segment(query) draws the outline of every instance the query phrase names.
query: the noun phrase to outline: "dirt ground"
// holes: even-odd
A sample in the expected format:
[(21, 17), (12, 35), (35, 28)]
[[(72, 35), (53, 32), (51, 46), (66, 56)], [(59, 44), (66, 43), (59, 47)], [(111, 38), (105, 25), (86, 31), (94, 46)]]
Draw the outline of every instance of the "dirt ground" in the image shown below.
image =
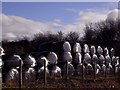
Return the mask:
[[(83, 80), (82, 78), (78, 76), (70, 78), (67, 79), (67, 82), (65, 78), (51, 78), (47, 79), (47, 83), (45, 86), (43, 80), (39, 81), (31, 82), (25, 81), (27, 82), (23, 82), (22, 89), (23, 90), (47, 90), (45, 89), (51, 90), (55, 89), (56, 90), (56, 89), (61, 90), (82, 90), (80, 89), (89, 90), (97, 89), (108, 90), (120, 90), (120, 77), (119, 75), (115, 76), (113, 75), (109, 75), (111, 76), (95, 76), (97, 77), (91, 76), (85, 76)], [(3, 90), (8, 90), (6, 89), (13, 90), (18, 90), (19, 88), (19, 83), (15, 82), (14, 83), (8, 82), (10, 83), (3, 83), (2, 88), (3, 86)]]

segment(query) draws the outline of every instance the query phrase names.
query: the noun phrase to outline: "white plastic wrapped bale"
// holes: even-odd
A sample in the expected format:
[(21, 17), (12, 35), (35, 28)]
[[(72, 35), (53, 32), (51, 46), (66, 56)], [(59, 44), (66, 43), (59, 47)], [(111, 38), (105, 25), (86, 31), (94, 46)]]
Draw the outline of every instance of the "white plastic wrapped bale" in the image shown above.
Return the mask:
[(105, 56), (109, 55), (109, 51), (108, 48), (104, 48), (104, 56)]
[[(75, 72), (74, 66), (72, 64), (68, 63), (68, 77), (72, 77), (74, 74), (74, 70)], [(63, 67), (63, 76), (66, 76), (66, 63)]]
[(6, 82), (11, 81), (18, 82), (19, 78), (19, 73), (17, 69), (16, 68), (12, 68), (7, 74), (5, 80)]
[(81, 53), (81, 47), (79, 43), (75, 43), (73, 49), (73, 50), (75, 54), (77, 51), (77, 53)]
[(92, 66), (89, 62), (85, 68), (85, 71), (87, 75), (90, 75), (94, 73), (94, 71)]
[(111, 64), (111, 59), (109, 55), (107, 55), (106, 57), (105, 55), (106, 62), (106, 66), (109, 66), (107, 65)]
[(109, 73), (113, 73), (113, 71), (114, 71), (112, 66), (109, 62), (109, 64), (106, 69), (106, 73), (109, 74)]
[(101, 68), (98, 63), (96, 66), (96, 71), (95, 69), (96, 73), (96, 74), (100, 74)]
[[(42, 66), (38, 71), (37, 77), (39, 78), (37, 79), (43, 79), (44, 77), (44, 66)], [(46, 69), (46, 76), (49, 77), (50, 76), (48, 68), (46, 66), (45, 71)]]
[(57, 57), (56, 53), (52, 52), (50, 52), (47, 57), (47, 59), (48, 59), (50, 64), (57, 64), (58, 57)]
[(103, 50), (101, 46), (98, 46), (97, 49), (97, 53), (98, 55), (102, 55), (103, 54)]
[(84, 56), (84, 61), (87, 65), (87, 63), (91, 63), (92, 62), (91, 57), (89, 53), (86, 53)]
[(63, 45), (63, 50), (66, 52), (71, 52), (71, 46), (69, 42), (67, 41), (65, 41)]
[(57, 66), (55, 66), (51, 72), (52, 76), (57, 77), (62, 77), (61, 74), (61, 68)]
[(34, 68), (28, 68), (24, 73), (24, 77), (25, 81), (35, 81), (36, 77), (36, 72)]
[(115, 73), (118, 73), (120, 70), (120, 66), (119, 57), (117, 55), (116, 59), (117, 63), (115, 65)]
[(105, 74), (106, 70), (106, 65), (104, 63), (101, 68), (101, 73), (104, 74)]
[[(77, 65), (76, 72), (77, 75), (82, 75), (82, 72), (84, 75), (85, 71), (85, 66), (81, 63)], [(83, 68), (83, 73), (82, 71)]]
[(90, 51), (92, 55), (96, 53), (96, 49), (95, 46), (92, 45), (90, 49)]
[(111, 48), (110, 53), (111, 53), (111, 57), (115, 55), (115, 49), (113, 48)]
[(99, 63), (101, 67), (104, 63), (105, 65), (105, 59), (103, 55), (100, 55), (99, 59)]
[(89, 53), (90, 51), (89, 50), (89, 46), (86, 44), (85, 43), (83, 49), (84, 53)]
[(25, 60), (23, 60), (24, 65), (29, 67), (33, 67), (36, 66), (36, 62), (35, 58), (29, 55), (25, 57)]
[(2, 67), (3, 63), (1, 57), (0, 60), (0, 69)]
[[(19, 67), (20, 63), (20, 60), (22, 60), (19, 55), (11, 55), (6, 61), (5, 59), (3, 63), (5, 64), (3, 65), (14, 67)], [(22, 63), (23, 63), (23, 62), (22, 61)]]
[(98, 58), (96, 54), (93, 54), (92, 59), (92, 63), (94, 64), (98, 64), (99, 63)]
[(112, 64), (113, 66), (116, 65), (117, 61), (116, 57), (114, 56), (112, 56), (112, 60), (111, 58)]
[(77, 63), (81, 63), (82, 61), (82, 57), (81, 53), (76, 53), (75, 56), (74, 62)]
[(72, 62), (72, 57), (71, 52), (63, 52), (63, 61)]
[(5, 53), (4, 54), (4, 50), (0, 45), (0, 56), (4, 55)]
[(49, 62), (48, 59), (46, 57), (42, 56), (43, 57), (39, 57), (37, 60), (37, 65), (40, 66), (44, 66), (44, 61), (46, 61), (45, 67), (46, 65), (47, 67)]

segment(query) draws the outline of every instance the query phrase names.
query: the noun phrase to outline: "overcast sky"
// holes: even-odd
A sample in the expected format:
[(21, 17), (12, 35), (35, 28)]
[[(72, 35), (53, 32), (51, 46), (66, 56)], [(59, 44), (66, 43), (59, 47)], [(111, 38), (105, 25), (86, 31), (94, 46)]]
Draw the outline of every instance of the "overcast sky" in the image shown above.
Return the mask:
[(0, 18), (0, 21), (2, 21), (2, 38), (5, 39), (13, 40), (19, 37), (26, 36), (32, 36), (37, 33), (45, 33), (48, 31), (55, 33), (61, 30), (62, 31), (65, 33), (67, 33), (71, 31), (75, 31), (79, 33), (80, 33), (81, 37), (84, 35), (84, 25), (91, 22), (96, 22), (104, 20), (108, 18), (109, 19), (113, 19), (117, 17), (118, 17), (118, 3), (112, 2), (75, 2), (55, 2), (36, 2), (20, 2), (22, 3), (14, 2), (3, 2), (2, 5), (2, 14), (1, 12), (2, 18)]

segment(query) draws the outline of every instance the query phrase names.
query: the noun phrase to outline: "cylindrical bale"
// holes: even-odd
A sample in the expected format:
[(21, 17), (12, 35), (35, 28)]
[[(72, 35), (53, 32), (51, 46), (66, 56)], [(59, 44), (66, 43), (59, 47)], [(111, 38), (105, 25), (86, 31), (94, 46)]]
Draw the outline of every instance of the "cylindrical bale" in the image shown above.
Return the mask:
[(91, 63), (92, 62), (91, 57), (89, 53), (86, 53), (84, 56), (84, 61), (87, 65), (87, 63)]
[(32, 67), (36, 66), (36, 62), (35, 58), (29, 55), (28, 55), (24, 57), (26, 58), (22, 60), (24, 61), (23, 62), (25, 66)]
[(73, 52), (76, 53), (81, 53), (81, 47), (79, 43), (75, 43), (73, 48)]
[(57, 62), (58, 58), (56, 53), (52, 52), (50, 52), (47, 57), (47, 59), (48, 59), (50, 64), (57, 64)]
[(4, 50), (0, 45), (0, 56), (5, 55)]
[(115, 49), (113, 48), (112, 47), (110, 51), (111, 57), (115, 55)]
[(36, 79), (36, 72), (34, 68), (30, 67), (31, 68), (26, 69), (24, 73), (23, 71), (24, 75), (24, 80), (27, 81), (35, 81)]
[(98, 58), (96, 54), (93, 54), (92, 59), (92, 63), (94, 64), (98, 64), (99, 63)]
[(104, 56), (105, 56), (109, 55), (109, 51), (108, 48), (104, 48)]
[(95, 46), (92, 45), (90, 49), (90, 51), (92, 55), (96, 53), (96, 49)]
[(101, 46), (98, 46), (97, 49), (97, 53), (98, 55), (102, 55), (103, 54), (103, 50)]
[(89, 53), (90, 52), (89, 47), (87, 44), (84, 44), (83, 49), (84, 53)]
[(66, 52), (70, 52), (71, 50), (71, 46), (69, 42), (67, 41), (65, 41), (63, 45), (63, 50)]
[(61, 77), (61, 68), (57, 66), (54, 66), (54, 67), (51, 72), (52, 74), (52, 76), (57, 77)]
[[(68, 71), (68, 77), (70, 77), (74, 75), (74, 70), (75, 72), (74, 67), (72, 64), (68, 63), (67, 64), (68, 69), (67, 67)], [(63, 76), (66, 76), (66, 63), (63, 68)]]
[(19, 79), (19, 73), (17, 69), (15, 68), (11, 68), (13, 69), (9, 70), (8, 74), (7, 72), (5, 79), (5, 82), (12, 81), (16, 82), (16, 84)]
[(71, 52), (63, 52), (63, 61), (67, 62), (65, 61), (69, 62), (72, 62), (72, 57)]
[(81, 63), (82, 63), (82, 57), (81, 53), (77, 53), (76, 52), (75, 57), (73, 62), (78, 64)]
[(37, 78), (39, 79), (43, 79), (44, 77), (45, 72), (43, 71), (46, 71), (46, 76), (49, 77), (50, 76), (49, 71), (47, 67), (45, 69), (47, 70), (44, 70), (44, 66), (42, 66), (39, 70), (38, 68), (38, 73)]
[(106, 57), (105, 55), (106, 62), (106, 66), (109, 66), (107, 65), (111, 64), (111, 59), (109, 55), (107, 55)]
[(44, 61), (46, 61), (46, 66), (48, 66), (48, 62), (49, 62), (47, 58), (43, 56), (42, 56), (38, 58), (37, 61), (37, 66), (40, 67), (44, 66)]
[[(78, 63), (76, 70), (76, 74), (82, 76), (83, 73), (84, 75), (85, 71), (85, 67), (81, 62), (79, 65)], [(83, 72), (82, 70), (83, 68)]]
[(104, 63), (105, 65), (105, 59), (103, 55), (100, 55), (99, 59), (99, 63), (101, 67)]
[(85, 66), (85, 71), (87, 75), (92, 75), (94, 72), (92, 65), (88, 63), (86, 67)]

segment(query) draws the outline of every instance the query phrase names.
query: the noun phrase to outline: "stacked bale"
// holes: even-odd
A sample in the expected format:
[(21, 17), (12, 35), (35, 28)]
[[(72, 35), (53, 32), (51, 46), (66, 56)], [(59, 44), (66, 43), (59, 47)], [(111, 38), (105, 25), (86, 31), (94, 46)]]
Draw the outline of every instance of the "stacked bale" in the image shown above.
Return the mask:
[[(14, 80), (17, 80), (18, 82), (19, 73), (18, 69), (19, 71), (20, 61), (22, 60), (19, 55), (5, 55), (3, 56), (2, 57), (3, 61), (4, 65), (3, 64), (2, 72), (3, 82), (13, 81), (17, 82)], [(22, 63), (23, 65), (23, 62)]]
[[(68, 74), (68, 76), (73, 76), (74, 74), (74, 66), (72, 64), (72, 59), (71, 50), (71, 46), (69, 42), (67, 41), (65, 41), (63, 45), (63, 51), (64, 49), (63, 55), (63, 59), (64, 65), (62, 70), (63, 72), (63, 76), (66, 76), (64, 75)], [(67, 70), (68, 71), (66, 74), (66, 68)], [(66, 67), (66, 66), (67, 66), (68, 67)]]
[(84, 56), (84, 60), (85, 68), (85, 72), (88, 76), (89, 75), (93, 74), (93, 70), (92, 61), (90, 54), (90, 50), (88, 45), (86, 44), (85, 43), (83, 48)]
[(49, 63), (48, 68), (50, 72), (50, 76), (55, 77), (61, 77), (61, 68), (57, 66), (58, 61), (58, 57), (57, 57), (56, 53), (52, 52), (50, 52), (47, 57), (47, 58), (49, 61)]
[(22, 56), (23, 60), (23, 75), (24, 81), (34, 81), (36, 78), (36, 72), (34, 68), (36, 66), (36, 62), (35, 58), (28, 54), (24, 54), (26, 55)]
[[(37, 67), (38, 65), (37, 74), (37, 79), (39, 80), (44, 78), (44, 70), (47, 71), (45, 72), (47, 76), (45, 77), (49, 77), (49, 72), (48, 67), (47, 67), (49, 62), (47, 58), (43, 56), (40, 56), (37, 60)], [(44, 64), (45, 61), (45, 66)]]

